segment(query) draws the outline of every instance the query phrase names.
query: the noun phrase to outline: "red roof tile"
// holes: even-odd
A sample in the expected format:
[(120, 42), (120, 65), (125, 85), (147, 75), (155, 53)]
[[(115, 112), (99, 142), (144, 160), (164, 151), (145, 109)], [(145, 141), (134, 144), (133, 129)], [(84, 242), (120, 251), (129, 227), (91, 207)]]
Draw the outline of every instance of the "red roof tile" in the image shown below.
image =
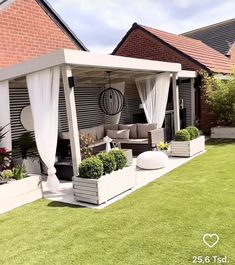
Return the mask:
[(138, 25), (143, 28), (150, 33), (159, 38), (170, 45), (186, 55), (190, 57), (206, 67), (208, 69), (213, 72), (218, 73), (231, 73), (233, 66), (232, 60), (228, 58), (219, 52), (203, 43), (203, 42), (180, 35), (176, 35), (171, 33), (166, 32), (146, 26)]

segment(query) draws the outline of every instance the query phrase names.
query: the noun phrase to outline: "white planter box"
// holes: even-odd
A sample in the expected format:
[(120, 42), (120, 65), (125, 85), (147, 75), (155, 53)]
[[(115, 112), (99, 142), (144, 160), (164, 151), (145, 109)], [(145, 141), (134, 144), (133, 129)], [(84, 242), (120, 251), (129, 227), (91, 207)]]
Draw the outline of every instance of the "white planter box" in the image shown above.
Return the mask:
[(171, 156), (188, 157), (190, 157), (196, 154), (205, 150), (205, 136), (199, 136), (199, 137), (190, 141), (172, 141), (171, 144)]
[(125, 168), (121, 170), (115, 171), (109, 174), (107, 174), (98, 179), (89, 179), (77, 177), (73, 177), (73, 184), (75, 200), (95, 204), (101, 204), (118, 195), (132, 188), (136, 185), (136, 181), (134, 169), (132, 166)]
[(30, 202), (34, 201), (43, 197), (41, 183), (41, 176), (37, 175), (33, 175), (24, 179), (13, 181), (11, 181), (6, 184), (0, 185), (0, 213), (3, 213)]
[(211, 138), (218, 139), (218, 138), (229, 139), (235, 139), (235, 127), (215, 127), (211, 128)]

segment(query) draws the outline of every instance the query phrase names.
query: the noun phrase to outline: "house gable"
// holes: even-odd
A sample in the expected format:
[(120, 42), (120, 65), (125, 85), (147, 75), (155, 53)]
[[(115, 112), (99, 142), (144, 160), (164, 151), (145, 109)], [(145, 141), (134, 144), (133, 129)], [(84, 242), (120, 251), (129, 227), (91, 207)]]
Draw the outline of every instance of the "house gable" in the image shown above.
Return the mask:
[(63, 22), (46, 1), (38, 0), (14, 0), (16, 1), (8, 0), (12, 2), (7, 5), (6, 0), (3, 4), (6, 6), (1, 10), (0, 8), (0, 22), (1, 26), (0, 37), (0, 68), (6, 67), (50, 52), (62, 48), (77, 49), (86, 50), (85, 46), (81, 43), (67, 26)]
[[(202, 69), (212, 72), (219, 73), (230, 73), (233, 65), (231, 60), (215, 50), (200, 41), (162, 31), (134, 23), (132, 27), (113, 51), (113, 54), (128, 56), (138, 56), (138, 58), (144, 58), (148, 57), (147, 59), (159, 60), (173, 62), (177, 62), (181, 63), (184, 70), (194, 70), (196, 71)], [(147, 44), (147, 38), (152, 40), (153, 47), (150, 48)], [(141, 40), (144, 33), (148, 37), (143, 41)], [(132, 39), (133, 32), (137, 35)], [(142, 44), (142, 51), (138, 48)]]
[(164, 61), (178, 63), (182, 63), (182, 70), (193, 70), (193, 71), (202, 69), (203, 66), (199, 65), (198, 63), (194, 62), (189, 58), (158, 38), (155, 37), (141, 28), (134, 26), (134, 29), (133, 26), (117, 46), (112, 53), (112, 54), (121, 56), (139, 58), (153, 60)]

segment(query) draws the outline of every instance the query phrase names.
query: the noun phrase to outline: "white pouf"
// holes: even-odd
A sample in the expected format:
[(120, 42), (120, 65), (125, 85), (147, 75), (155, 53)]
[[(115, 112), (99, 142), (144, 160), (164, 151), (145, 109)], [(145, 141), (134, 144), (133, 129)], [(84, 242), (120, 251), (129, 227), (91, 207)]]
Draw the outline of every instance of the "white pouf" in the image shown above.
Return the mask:
[(148, 151), (141, 153), (137, 158), (137, 166), (143, 169), (157, 169), (162, 168), (166, 166), (168, 162), (168, 157), (164, 152), (158, 151)]

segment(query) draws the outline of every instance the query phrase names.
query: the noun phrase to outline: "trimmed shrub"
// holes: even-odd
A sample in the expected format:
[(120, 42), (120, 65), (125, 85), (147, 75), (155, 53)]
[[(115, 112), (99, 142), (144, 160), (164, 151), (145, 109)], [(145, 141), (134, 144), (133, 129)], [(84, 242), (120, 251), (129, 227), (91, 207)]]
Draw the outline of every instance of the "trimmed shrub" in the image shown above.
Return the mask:
[(189, 130), (183, 129), (178, 131), (177, 131), (175, 135), (175, 140), (178, 141), (190, 141), (190, 135), (188, 131)]
[(79, 167), (79, 177), (84, 178), (96, 179), (100, 178), (103, 174), (104, 173), (104, 169), (102, 161), (97, 157), (96, 156), (92, 156), (82, 161)]
[(104, 170), (104, 174), (108, 174), (115, 170), (116, 168), (116, 162), (114, 156), (112, 154), (104, 152), (102, 152), (98, 154), (97, 157), (102, 161)]
[(186, 127), (186, 130), (189, 132), (190, 136), (190, 140), (196, 139), (199, 135), (199, 131), (198, 128), (197, 128), (194, 126), (190, 126)]
[(114, 156), (116, 163), (116, 170), (124, 168), (127, 164), (127, 159), (124, 153), (121, 149), (115, 148), (113, 149), (108, 153)]

